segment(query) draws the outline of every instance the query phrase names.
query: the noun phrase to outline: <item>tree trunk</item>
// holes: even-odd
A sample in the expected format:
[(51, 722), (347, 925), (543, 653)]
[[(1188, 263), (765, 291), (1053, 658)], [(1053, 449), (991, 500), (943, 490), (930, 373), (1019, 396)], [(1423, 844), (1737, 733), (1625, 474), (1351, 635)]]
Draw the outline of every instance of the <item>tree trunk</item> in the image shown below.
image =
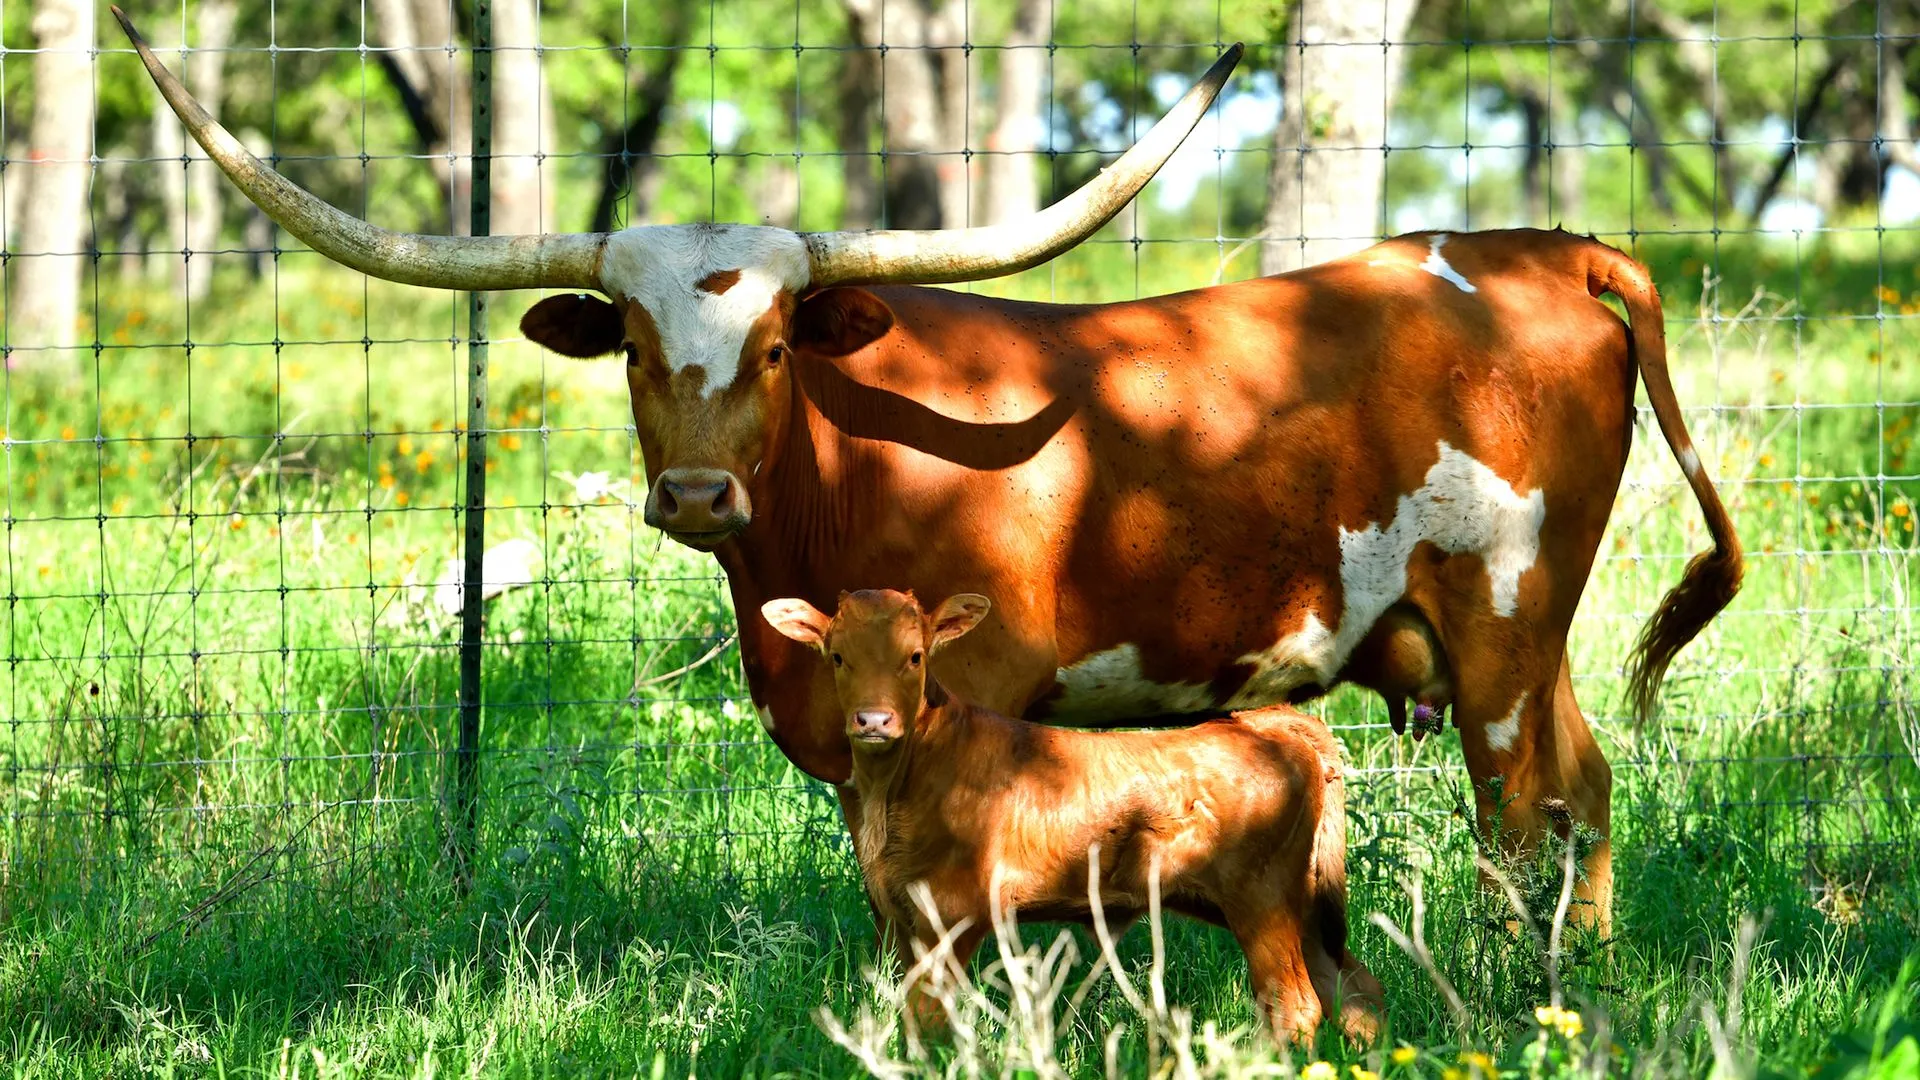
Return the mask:
[[(277, 227), (268, 216), (249, 201), (245, 201), (242, 246), (246, 253), (245, 263), (249, 277), (257, 282), (264, 277), (275, 240)], [(248, 150), (263, 161), (269, 159), (271, 152), (269, 140), (259, 130), (248, 128), (237, 133), (237, 137)]]
[(1044, 133), (1043, 94), (1047, 55), (1044, 48), (1049, 0), (1017, 0), (1014, 21), (999, 57), (995, 127), (989, 138), (984, 173), (984, 224), (996, 224), (1019, 220), (1039, 210), (1039, 188), (1034, 154)]
[(627, 223), (638, 224), (645, 218), (654, 192), (653, 176), (659, 171), (655, 148), (671, 102), (674, 82), (692, 24), (692, 5), (684, 0), (656, 8), (656, 15), (668, 20), (667, 50), (650, 53), (651, 59), (633, 94), (634, 105), (626, 128), (615, 132), (602, 144), (603, 181), (588, 228), (593, 232), (612, 229), (618, 202), (623, 191), (628, 197)]
[(1381, 234), (1386, 115), (1403, 66), (1404, 49), (1384, 49), (1376, 43), (1403, 39), (1415, 6), (1414, 0), (1349, 3), (1344, 0), (1293, 0), (1289, 16), (1281, 69), (1282, 115), (1275, 136), (1261, 258), (1262, 274), (1273, 274), (1335, 258), (1366, 246)]
[[(192, 302), (204, 300), (211, 290), (213, 263), (211, 252), (218, 246), (226, 179), (195, 141), (186, 137), (184, 128), (156, 92), (153, 131), (154, 156), (161, 161), (161, 181), (166, 237), (158, 256), (169, 265), (175, 286)], [(185, 66), (188, 87), (217, 119), (222, 107), (226, 49), (231, 42), (238, 9), (235, 0), (201, 0)]]
[(493, 0), (493, 101), (492, 232), (497, 235), (538, 233), (556, 228), (553, 218), (554, 176), (545, 159), (554, 122), (550, 94), (542, 76), (542, 57), (538, 47), (537, 0)]
[(881, 205), (881, 189), (870, 144), (875, 102), (879, 100), (879, 63), (875, 55), (863, 47), (856, 33), (853, 48), (844, 54), (837, 87), (838, 101), (837, 133), (841, 159), (844, 200), (840, 227), (847, 229), (868, 229), (878, 224)]
[(1892, 24), (1891, 3), (1883, 1), (1877, 8), (1877, 28), (1880, 77), (1878, 92), (1881, 114), (1879, 134), (1882, 153), (1888, 163), (1901, 166), (1920, 177), (1920, 149), (1916, 149), (1907, 94), (1905, 66), (1908, 51), (1914, 47), (1909, 39), (1900, 38)]
[(1802, 144), (1816, 135), (1815, 119), (1822, 113), (1824, 100), (1848, 64), (1849, 54), (1836, 49), (1796, 111), (1796, 122), (1792, 132), (1798, 141), (1790, 141), (1781, 148), (1767, 174), (1753, 198), (1749, 213), (1749, 225), (1756, 228), (1780, 190), (1795, 162), (1803, 152)]
[(1515, 91), (1515, 99), (1521, 109), (1524, 126), (1524, 154), (1522, 166), (1523, 204), (1523, 224), (1532, 227), (1547, 226), (1547, 197), (1549, 156), (1547, 145), (1547, 106), (1541, 96), (1530, 86)]
[(895, 228), (928, 229), (965, 224), (969, 205), (969, 171), (964, 156), (968, 97), (967, 58), (960, 46), (961, 0), (942, 0), (937, 8), (931, 0), (844, 0), (857, 37), (869, 48), (887, 47), (881, 58), (881, 105), (885, 141), (882, 152), (887, 225)]
[(1554, 146), (1549, 153), (1549, 170), (1551, 183), (1547, 201), (1548, 225), (1556, 225), (1565, 221), (1581, 221), (1584, 217), (1584, 194), (1585, 166), (1584, 150), (1575, 148), (1582, 140), (1579, 129), (1581, 104), (1568, 101), (1568, 95), (1562, 94), (1552, 108)]
[[(34, 103), (30, 128), (26, 195), (18, 254), (30, 257), (13, 260), (8, 335), (14, 348), (64, 350), (75, 345), (81, 281), (89, 256), (81, 253), (87, 237), (91, 139), (93, 134), (93, 83), (90, 51), (94, 40), (94, 11), (90, 0), (36, 0), (31, 24), (37, 49), (33, 65)], [(14, 352), (11, 365), (77, 376), (80, 369), (78, 353), (56, 352)]]
[(423, 153), (430, 154), (429, 164), (445, 198), (428, 227), (462, 235), (468, 230), (467, 211), (471, 186), (471, 120), (470, 83), (458, 60), (449, 5), (443, 0), (370, 0), (368, 7), (374, 39), (385, 51), (377, 54), (383, 70), (397, 91)]

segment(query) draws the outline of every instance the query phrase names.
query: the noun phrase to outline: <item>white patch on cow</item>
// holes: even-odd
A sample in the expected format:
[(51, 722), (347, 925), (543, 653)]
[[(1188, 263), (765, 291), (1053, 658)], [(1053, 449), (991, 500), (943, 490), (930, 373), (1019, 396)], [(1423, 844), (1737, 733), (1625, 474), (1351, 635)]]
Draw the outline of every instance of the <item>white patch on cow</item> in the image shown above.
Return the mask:
[(1052, 716), (1060, 719), (1081, 716), (1112, 718), (1200, 712), (1214, 707), (1213, 697), (1207, 685), (1183, 683), (1163, 684), (1146, 679), (1143, 673), (1141, 652), (1137, 644), (1128, 643), (1094, 654), (1056, 672), (1056, 683), (1061, 692), (1049, 708)]
[(1474, 293), (1478, 288), (1453, 269), (1441, 253), (1441, 249), (1449, 238), (1449, 234), (1440, 233), (1433, 236), (1429, 242), (1429, 254), (1426, 260), (1419, 265), (1421, 269), (1454, 285), (1465, 293)]
[[(779, 291), (803, 292), (810, 279), (810, 265), (804, 242), (796, 233), (772, 227), (710, 224), (633, 227), (611, 234), (605, 247), (599, 276), (605, 290), (644, 306), (656, 326), (667, 367), (673, 371), (698, 366), (706, 371), (705, 393), (712, 394), (730, 385), (738, 372), (740, 354), (749, 330), (772, 306)], [(740, 279), (723, 293), (715, 294), (695, 287), (713, 272), (740, 270)]]
[(1311, 683), (1330, 685), (1337, 670), (1334, 661), (1335, 636), (1314, 612), (1308, 611), (1300, 630), (1285, 636), (1271, 648), (1242, 656), (1237, 663), (1253, 665), (1254, 671), (1223, 707), (1231, 709), (1255, 708), (1284, 701), (1292, 690)]
[(1502, 752), (1510, 750), (1517, 740), (1520, 733), (1520, 725), (1521, 717), (1529, 695), (1527, 691), (1522, 692), (1506, 718), (1496, 723), (1486, 726), (1485, 736), (1488, 747), (1493, 751)]
[(1697, 477), (1701, 470), (1701, 462), (1695, 449), (1690, 444), (1679, 448), (1678, 456), (1683, 469), (1689, 477)]
[(772, 734), (775, 729), (773, 716), (770, 709), (765, 706), (756, 705), (755, 709), (762, 727), (767, 733)]
[(1441, 440), (1438, 458), (1418, 490), (1400, 497), (1390, 526), (1371, 523), (1361, 530), (1339, 529), (1344, 606), (1327, 661), (1328, 669), (1337, 671), (1383, 613), (1405, 594), (1408, 562), (1417, 544), (1426, 540), (1449, 554), (1477, 554), (1483, 559), (1490, 578), (1491, 605), (1496, 614), (1509, 618), (1517, 608), (1520, 577), (1535, 563), (1545, 511), (1543, 492), (1536, 490), (1522, 496), (1488, 467)]

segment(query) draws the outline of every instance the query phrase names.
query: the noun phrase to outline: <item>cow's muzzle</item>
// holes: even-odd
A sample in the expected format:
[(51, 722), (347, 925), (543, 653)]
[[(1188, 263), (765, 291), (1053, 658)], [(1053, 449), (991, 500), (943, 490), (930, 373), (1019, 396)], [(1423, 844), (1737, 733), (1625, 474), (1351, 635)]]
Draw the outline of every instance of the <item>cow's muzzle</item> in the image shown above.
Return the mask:
[(643, 518), (648, 525), (660, 529), (676, 541), (701, 551), (710, 551), (743, 530), (751, 520), (751, 504), (746, 489), (732, 473), (724, 470), (700, 468), (676, 468), (662, 471), (650, 490), (644, 508)]

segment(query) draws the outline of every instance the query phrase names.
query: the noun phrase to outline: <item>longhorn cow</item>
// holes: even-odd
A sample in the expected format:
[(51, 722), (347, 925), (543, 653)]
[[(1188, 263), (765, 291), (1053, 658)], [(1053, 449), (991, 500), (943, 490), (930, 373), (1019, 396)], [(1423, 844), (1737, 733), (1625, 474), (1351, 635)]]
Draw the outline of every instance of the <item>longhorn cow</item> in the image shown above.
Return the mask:
[[(1089, 237), (1144, 186), (1209, 106), (1241, 52), (1235, 45), (1137, 145), (1088, 185), (1024, 223), (933, 232), (812, 233), (720, 224), (638, 227), (610, 233), (456, 238), (387, 232), (335, 209), (257, 161), (187, 93), (115, 10), (164, 96), (211, 158), (273, 220), (329, 258), (379, 278), (451, 290), (566, 289), (533, 305), (521, 323), (527, 337), (569, 357), (623, 354), (647, 477), (646, 522), (720, 561), (741, 619), (741, 653), (751, 697), (773, 742), (804, 772), (835, 785), (852, 817), (851, 760), (830, 677), (809, 653), (750, 615), (774, 597), (831, 606), (839, 591), (879, 582), (937, 597), (977, 591), (997, 598), (993, 616), (941, 656), (936, 676), (963, 698), (1006, 714), (1093, 726), (1302, 701), (1347, 680), (1382, 691), (1399, 716), (1405, 698), (1453, 707), (1482, 822), (1522, 853), (1578, 820), (1607, 835), (1611, 773), (1574, 698), (1565, 643), (1628, 457), (1636, 373), (1704, 514), (1715, 547), (1692, 560), (1642, 632), (1631, 659), (1630, 698), (1645, 716), (1670, 660), (1738, 590), (1743, 560), (1733, 526), (1691, 442), (1669, 378), (1659, 298), (1644, 268), (1608, 245), (1559, 232), (1419, 233), (1286, 275), (1101, 306), (1030, 303), (909, 286), (984, 279), (1037, 265)], [(1581, 889), (1604, 928), (1610, 903), (1610, 849), (1591, 848)], [(1596, 298), (1606, 292), (1624, 302), (1629, 325)]]

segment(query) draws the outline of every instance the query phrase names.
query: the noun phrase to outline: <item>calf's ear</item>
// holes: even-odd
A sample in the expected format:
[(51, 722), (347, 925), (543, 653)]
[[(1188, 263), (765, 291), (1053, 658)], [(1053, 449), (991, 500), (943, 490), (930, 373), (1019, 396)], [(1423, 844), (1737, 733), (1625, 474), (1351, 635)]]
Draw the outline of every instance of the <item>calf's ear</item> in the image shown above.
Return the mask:
[(576, 358), (592, 358), (618, 351), (624, 339), (624, 328), (619, 311), (614, 305), (596, 297), (579, 294), (562, 294), (545, 298), (534, 305), (521, 319), (520, 326), (525, 337), (559, 354)]
[(766, 621), (783, 635), (797, 642), (817, 649), (823, 647), (830, 619), (806, 601), (798, 598), (770, 600), (761, 606), (761, 612)]
[(990, 610), (990, 602), (986, 597), (978, 594), (964, 593), (950, 597), (940, 605), (932, 617), (933, 631), (930, 647), (937, 648), (964, 635), (975, 627), (983, 620)]

